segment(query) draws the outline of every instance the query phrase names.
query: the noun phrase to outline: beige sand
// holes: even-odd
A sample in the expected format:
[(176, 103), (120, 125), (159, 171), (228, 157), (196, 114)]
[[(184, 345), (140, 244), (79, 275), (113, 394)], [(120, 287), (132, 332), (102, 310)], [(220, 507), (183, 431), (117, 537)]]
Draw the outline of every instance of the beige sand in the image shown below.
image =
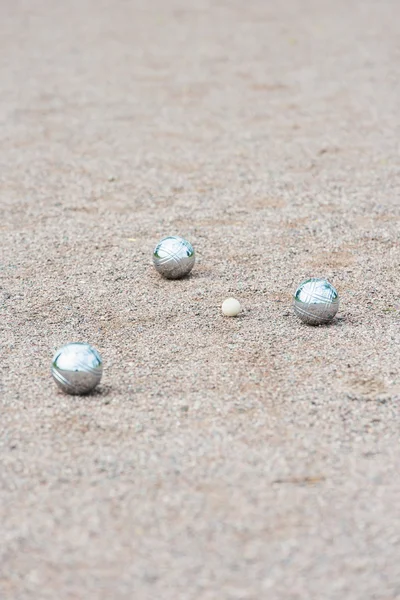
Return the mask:
[[(1, 600), (356, 600), (393, 600), (400, 597), (399, 425), (400, 375), (399, 263), (400, 7), (398, 0), (248, 0), (2, 0), (0, 7), (0, 94), (1, 315), (0, 592)], [(71, 340), (89, 341), (103, 353), (106, 374), (98, 394), (82, 399), (61, 395), (48, 375), (53, 349)], [(335, 325), (314, 330), (298, 322), (290, 309), (291, 293), (298, 282), (307, 276), (328, 276), (341, 292), (342, 306)], [(180, 233), (194, 243), (199, 258), (191, 278), (178, 282), (162, 281), (149, 264), (152, 248), (161, 236)], [(222, 317), (220, 306), (227, 296), (238, 297), (245, 311), (237, 320)]]

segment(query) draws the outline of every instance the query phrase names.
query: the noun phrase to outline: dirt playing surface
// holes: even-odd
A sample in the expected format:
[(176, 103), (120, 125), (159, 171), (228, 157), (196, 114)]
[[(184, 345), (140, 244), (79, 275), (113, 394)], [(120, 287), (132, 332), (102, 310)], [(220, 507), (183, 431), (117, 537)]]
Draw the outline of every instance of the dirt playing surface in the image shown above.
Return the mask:
[[(399, 0), (289, 0), (285, 2), (181, 0), (2, 0), (0, 7), (0, 471), (0, 596), (2, 600), (394, 600), (400, 598), (399, 426), (400, 374), (400, 311), (399, 276), (400, 171)], [(99, 391), (85, 399), (64, 396), (48, 375), (54, 349), (70, 341), (88, 341), (101, 352), (106, 367)], [(331, 327), (309, 328), (296, 319), (291, 309), (291, 293), (308, 276), (327, 276), (341, 293), (341, 308)], [(160, 238), (171, 233), (187, 237), (197, 250), (197, 263), (189, 279), (164, 281), (150, 265), (152, 249)], [(236, 320), (221, 316), (222, 300), (236, 296), (245, 310)]]

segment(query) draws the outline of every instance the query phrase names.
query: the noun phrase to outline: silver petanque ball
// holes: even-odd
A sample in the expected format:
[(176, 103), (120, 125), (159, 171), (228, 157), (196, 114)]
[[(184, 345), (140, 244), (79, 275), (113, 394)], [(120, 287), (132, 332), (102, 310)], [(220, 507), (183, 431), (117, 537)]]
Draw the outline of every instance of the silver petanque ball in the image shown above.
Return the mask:
[(325, 279), (319, 278), (310, 278), (299, 285), (294, 295), (294, 310), (296, 315), (304, 322), (310, 325), (319, 325), (328, 323), (333, 319), (337, 312), (339, 307), (339, 296), (334, 286)]
[(195, 261), (195, 252), (192, 245), (186, 240), (178, 236), (171, 236), (163, 239), (158, 243), (153, 253), (153, 262), (157, 271), (167, 279), (178, 279), (187, 275), (193, 268)]
[(101, 379), (103, 366), (101, 357), (97, 351), (87, 343), (70, 343), (58, 349), (53, 358), (51, 372), (54, 379), (58, 386), (66, 393), (73, 395), (77, 395), (86, 394), (93, 390), (99, 383)]

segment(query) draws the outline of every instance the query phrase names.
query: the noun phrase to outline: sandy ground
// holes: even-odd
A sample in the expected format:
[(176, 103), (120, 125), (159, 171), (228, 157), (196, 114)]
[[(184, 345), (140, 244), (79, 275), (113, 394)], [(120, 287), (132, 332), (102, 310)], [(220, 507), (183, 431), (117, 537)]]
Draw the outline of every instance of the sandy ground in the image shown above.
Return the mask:
[[(400, 49), (398, 0), (248, 0), (65, 0), (2, 0), (0, 7), (0, 395), (0, 597), (4, 600), (310, 600), (392, 600), (400, 598), (399, 423), (400, 373), (399, 219)], [(58, 391), (48, 373), (54, 349), (72, 340), (92, 342), (103, 355), (106, 373), (98, 393), (86, 398), (71, 398)], [(337, 287), (343, 304), (331, 327), (310, 328), (297, 321), (290, 308), (292, 290), (306, 276), (328, 276)], [(194, 244), (199, 258), (191, 278), (176, 282), (163, 281), (150, 265), (151, 251), (160, 236), (182, 234)], [(224, 297), (237, 296), (245, 309), (240, 319), (223, 318), (219, 309)]]

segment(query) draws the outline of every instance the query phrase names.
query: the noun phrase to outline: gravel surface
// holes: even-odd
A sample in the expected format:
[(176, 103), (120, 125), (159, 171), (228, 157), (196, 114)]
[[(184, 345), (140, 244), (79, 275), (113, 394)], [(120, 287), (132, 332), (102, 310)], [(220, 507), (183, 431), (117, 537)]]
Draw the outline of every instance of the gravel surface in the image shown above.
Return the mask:
[[(393, 600), (400, 598), (399, 426), (400, 374), (399, 224), (400, 220), (399, 0), (289, 0), (285, 2), (180, 0), (2, 0), (0, 7), (0, 479), (0, 596), (2, 600)], [(95, 395), (79, 398), (62, 395), (48, 374), (53, 350), (70, 341), (88, 341), (101, 352), (105, 365), (103, 381)], [(331, 327), (310, 328), (295, 318), (290, 298), (298, 282), (309, 276), (328, 276), (341, 295), (341, 309)], [(172, 233), (188, 238), (196, 248), (197, 262), (189, 279), (164, 281), (151, 266), (151, 251), (159, 239)], [(220, 313), (223, 299), (234, 296), (244, 309), (236, 319), (227, 319)]]

